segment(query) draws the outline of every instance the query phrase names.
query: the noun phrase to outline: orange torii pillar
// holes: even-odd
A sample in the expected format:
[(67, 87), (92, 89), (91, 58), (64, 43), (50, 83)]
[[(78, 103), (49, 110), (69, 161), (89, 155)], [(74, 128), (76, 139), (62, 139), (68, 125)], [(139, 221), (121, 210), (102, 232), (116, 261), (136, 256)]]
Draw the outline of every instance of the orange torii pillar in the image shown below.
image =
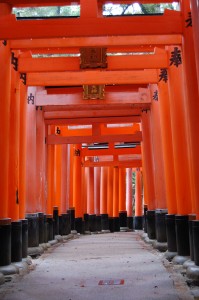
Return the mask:
[(26, 173), (26, 213), (26, 217), (28, 220), (28, 247), (39, 247), (39, 223), (38, 212), (40, 212), (40, 204), (36, 196), (36, 187), (37, 189), (36, 182), (36, 110), (35, 99), (37, 88), (35, 87), (29, 87), (27, 94), (27, 150)]
[(151, 123), (152, 141), (154, 172), (155, 192), (156, 206), (155, 215), (156, 233), (156, 237), (157, 241), (156, 246), (157, 248), (161, 247), (161, 251), (164, 246), (166, 251), (167, 244), (158, 244), (161, 243), (167, 243), (166, 229), (165, 216), (167, 213), (166, 193), (165, 178), (164, 168), (163, 155), (163, 149), (161, 132), (160, 123), (160, 115), (159, 100), (155, 100), (154, 93), (157, 93), (157, 85), (153, 83), (150, 87), (152, 97), (151, 110)]
[(68, 179), (70, 183), (69, 190), (69, 208), (67, 212), (68, 212), (70, 216), (71, 226), (71, 230), (75, 230), (75, 207), (73, 205), (73, 169), (74, 171), (73, 166), (74, 153), (73, 144), (71, 144), (70, 147), (70, 164), (69, 175)]
[(168, 51), (170, 62), (170, 66), (168, 70), (169, 98), (171, 118), (172, 137), (173, 145), (174, 164), (175, 176), (176, 192), (177, 210), (177, 214), (175, 218), (176, 226), (176, 232), (177, 252), (179, 256), (187, 256), (190, 254), (189, 243), (188, 215), (192, 213), (192, 204), (190, 200), (191, 195), (190, 190), (190, 171), (188, 161), (188, 148), (189, 141), (187, 137), (187, 132), (185, 115), (184, 96), (185, 91), (184, 88), (185, 83), (183, 80), (183, 73), (181, 55), (181, 48), (176, 46), (172, 47), (168, 47)]
[(164, 169), (165, 175), (166, 197), (168, 213), (165, 217), (166, 224), (167, 242), (167, 255), (175, 256), (177, 249), (176, 244), (175, 221), (175, 216), (177, 212), (176, 193), (175, 181), (174, 164), (174, 158), (173, 153), (172, 140), (171, 121), (169, 100), (168, 87), (168, 73), (167, 69), (161, 69), (159, 75), (160, 80), (158, 84), (158, 97), (160, 112), (160, 124), (162, 140), (163, 149)]
[(137, 167), (135, 174), (136, 174), (135, 181), (135, 208), (134, 225), (134, 229), (141, 230), (143, 229), (143, 212), (142, 195), (142, 177), (141, 170), (138, 168)]
[(81, 191), (82, 186), (81, 182), (82, 178), (81, 177), (82, 173), (81, 166), (81, 144), (77, 144), (73, 145), (73, 206), (75, 209), (75, 230), (79, 233), (83, 233), (83, 219), (82, 200), (82, 189)]
[[(0, 118), (0, 125), (2, 129), (0, 136), (0, 164), (1, 168), (0, 179), (0, 191), (1, 195), (0, 208), (0, 266), (7, 265), (11, 264), (11, 220), (8, 214), (8, 183), (9, 149), (9, 136), (10, 114), (10, 96), (11, 74), (11, 55), (10, 51), (9, 42), (3, 41), (5, 42), (0, 41), (0, 97), (1, 101)], [(10, 14), (11, 12), (11, 8), (9, 5), (0, 3), (0, 16)]]
[(22, 222), (19, 218), (19, 207), (20, 203), (19, 198), (19, 143), (20, 111), (20, 93), (19, 86), (20, 88), (19, 77), (19, 73), (12, 67), (11, 74), (11, 79), (10, 112), (10, 132), (9, 137), (11, 146), (9, 148), (9, 190), (8, 197), (9, 195), (8, 212), (9, 216), (12, 220), (11, 227), (11, 262), (18, 262), (22, 261)]
[(61, 202), (61, 172), (62, 154), (62, 145), (55, 145), (54, 158), (54, 185), (53, 204), (53, 211), (54, 229), (54, 235), (59, 235), (59, 217)]
[[(54, 239), (53, 228), (53, 208), (54, 188), (54, 161), (55, 157), (54, 153), (55, 151), (55, 145), (49, 145), (48, 143), (47, 148), (47, 200), (46, 211), (46, 215), (47, 229), (48, 227), (47, 234), (47, 240), (52, 240)], [(55, 132), (55, 126), (51, 126), (53, 125), (49, 126), (48, 127), (47, 134), (54, 134)]]
[[(198, 53), (195, 53), (194, 48), (194, 37), (193, 39), (194, 25), (190, 27), (190, 20), (189, 20), (191, 12), (190, 1), (186, 0), (181, 3), (181, 7), (183, 20), (183, 30), (182, 53), (182, 65), (186, 84), (185, 87), (185, 93), (186, 97), (184, 98), (185, 112), (187, 122), (189, 131), (188, 135), (189, 137), (189, 151), (191, 175), (191, 191), (192, 213), (189, 217), (189, 226), (190, 248), (190, 255), (192, 260), (199, 266), (199, 256), (198, 252), (199, 240), (198, 236), (199, 230), (199, 187), (198, 183), (199, 173), (199, 162), (198, 158), (199, 148), (198, 134), (199, 130), (199, 121), (198, 117), (199, 111), (199, 76), (197, 79), (197, 68), (199, 68)], [(197, 221), (193, 221), (196, 217)]]
[(144, 180), (143, 179), (144, 187), (144, 195), (145, 199), (144, 201), (147, 205), (146, 220), (148, 237), (151, 239), (155, 239), (156, 237), (155, 222), (155, 214), (156, 204), (155, 199), (154, 176), (154, 169), (152, 156), (152, 152), (151, 129), (151, 112), (148, 110), (142, 112), (141, 118), (142, 136), (143, 134), (142, 151), (143, 170)]
[(132, 168), (127, 168), (126, 188), (126, 201), (127, 219), (127, 224), (129, 229), (133, 229), (133, 194), (132, 177)]
[(46, 213), (45, 196), (46, 164), (46, 160), (45, 162), (46, 156), (45, 134), (46, 127), (45, 129), (45, 126), (43, 112), (42, 107), (37, 107), (36, 116), (36, 198), (38, 202), (38, 206), (39, 228), (39, 243), (41, 244), (45, 242), (47, 242), (46, 239), (46, 218), (44, 214)]
[(89, 216), (88, 209), (88, 192), (89, 194), (88, 185), (88, 179), (89, 167), (83, 167), (82, 170), (82, 184), (83, 202), (83, 210), (84, 218), (85, 232), (90, 232)]
[(113, 231), (117, 231), (116, 232), (120, 231), (119, 214), (119, 169), (116, 165), (113, 170)]
[(94, 210), (96, 217), (96, 231), (100, 232), (101, 230), (101, 223), (100, 206), (100, 181), (101, 171), (101, 167), (95, 167), (94, 170)]
[(199, 89), (199, 4), (198, 0), (190, 0), (191, 8), (189, 12), (188, 13), (188, 17), (186, 23), (186, 27), (192, 27), (193, 31), (194, 44), (195, 54), (195, 62), (197, 71), (197, 75), (198, 87)]
[(94, 232), (96, 231), (95, 217), (94, 200), (94, 167), (90, 167), (88, 168), (87, 177), (87, 210), (89, 217), (89, 231)]
[(27, 88), (21, 80), (20, 81), (19, 85), (20, 84), (19, 88), (20, 92), (20, 126), (19, 147), (19, 197), (20, 201), (19, 210), (19, 217), (22, 221), (22, 258), (26, 258), (28, 254), (28, 248), (27, 250), (28, 240), (28, 221), (25, 217), (26, 194), (26, 153), (27, 155), (26, 146), (27, 146), (26, 139), (27, 136), (26, 131), (26, 126), (27, 122), (26, 120), (26, 116), (27, 104), (26, 106), (27, 98)]
[(127, 231), (127, 219), (126, 202), (126, 168), (121, 167), (120, 169), (119, 167), (119, 217), (120, 227), (120, 231)]
[(63, 144), (62, 146), (61, 157), (61, 200), (60, 207), (59, 226), (59, 233), (62, 235), (66, 235), (70, 234), (71, 230), (70, 225), (70, 216), (67, 212), (67, 210), (69, 207), (67, 195), (67, 185), (68, 177), (67, 179), (68, 169), (68, 149), (69, 151), (68, 145)]
[(101, 171), (100, 186), (100, 205), (101, 223), (101, 228), (103, 232), (109, 231), (109, 219), (107, 208), (107, 184), (108, 168), (106, 167), (101, 167)]
[(111, 165), (109, 168), (108, 166), (107, 183), (107, 211), (109, 218), (109, 228), (112, 233), (113, 231), (113, 168)]

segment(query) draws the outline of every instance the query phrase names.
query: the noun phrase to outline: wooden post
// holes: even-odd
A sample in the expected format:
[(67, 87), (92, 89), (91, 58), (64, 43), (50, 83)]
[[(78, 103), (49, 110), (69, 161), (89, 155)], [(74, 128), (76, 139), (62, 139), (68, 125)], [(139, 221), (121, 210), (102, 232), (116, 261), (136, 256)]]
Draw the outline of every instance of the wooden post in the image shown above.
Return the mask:
[(38, 211), (41, 212), (46, 212), (45, 193), (45, 186), (46, 176), (45, 172), (46, 168), (46, 158), (45, 137), (45, 127), (43, 114), (43, 110), (40, 109), (42, 108), (38, 108), (36, 112), (36, 197), (38, 205)]
[[(184, 97), (185, 113), (186, 118), (189, 132), (188, 131), (189, 143), (189, 155), (191, 183), (191, 190), (192, 213), (196, 213), (198, 220), (199, 218), (199, 187), (198, 183), (199, 173), (199, 162), (198, 158), (199, 148), (198, 136), (199, 128), (199, 121), (198, 117), (199, 111), (199, 78), (197, 78), (197, 68), (199, 68), (198, 55), (194, 50), (194, 45), (193, 32), (198, 29), (194, 28), (195, 24), (193, 22), (193, 28), (190, 24), (189, 18), (191, 9), (190, 6), (190, 1), (186, 0), (181, 3), (182, 12), (183, 16), (183, 32), (182, 55), (182, 65), (186, 83), (185, 88), (185, 93), (186, 97)], [(191, 11), (195, 14), (195, 12)]]
[(10, 131), (9, 138), (12, 146), (9, 147), (9, 204), (9, 217), (11, 217), (12, 221), (17, 221), (19, 218), (19, 161), (19, 131), (20, 121), (19, 123), (20, 117), (20, 102), (19, 79), (19, 74), (13, 68), (11, 71), (11, 92), (10, 115)]
[(136, 170), (136, 174), (135, 191), (135, 216), (137, 216), (141, 217), (143, 214), (142, 196), (142, 187), (141, 172), (139, 168), (137, 169)]
[(61, 199), (61, 167), (62, 149), (62, 145), (55, 145), (54, 158), (54, 187), (53, 202), (53, 206), (57, 206), (60, 213)]
[[(1, 197), (4, 201), (0, 201), (0, 218), (4, 218), (8, 217), (8, 177), (9, 155), (9, 135), (10, 113), (10, 96), (11, 74), (11, 63), (10, 65), (11, 58), (9, 45), (9, 41), (6, 46), (0, 43), (0, 66), (1, 64), (0, 73), (0, 96), (1, 102), (0, 117), (0, 127), (3, 129), (0, 135), (0, 163), (1, 167), (0, 182), (0, 191)], [(0, 16), (7, 15), (11, 13), (11, 6), (8, 5), (1, 2), (0, 7)]]
[(113, 217), (113, 167), (108, 167), (107, 185), (107, 212), (109, 217)]
[(94, 210), (96, 215), (99, 215), (100, 213), (100, 182), (101, 168), (99, 167), (95, 167), (94, 170)]
[(87, 182), (87, 211), (89, 215), (93, 215), (94, 213), (94, 169), (93, 167), (89, 167), (88, 170), (87, 177), (88, 175)]
[[(173, 63), (168, 70), (169, 97), (170, 104), (171, 122), (173, 147), (174, 163), (175, 177), (176, 191), (177, 209), (177, 213), (181, 215), (186, 215), (192, 213), (192, 205), (190, 199), (190, 181), (188, 159), (188, 151), (187, 147), (188, 143), (187, 136), (187, 130), (185, 122), (184, 91), (184, 84), (182, 70), (182, 65), (180, 64), (177, 65)], [(176, 50), (176, 47), (169, 47), (169, 55), (170, 59), (173, 59), (173, 54), (178, 48), (179, 52), (180, 55), (182, 50), (178, 47)]]
[(119, 168), (119, 212), (125, 212), (126, 210), (126, 169), (124, 168)]
[[(169, 101), (168, 86), (168, 78), (165, 82), (162, 78), (158, 84), (158, 97), (160, 112), (160, 126), (161, 130), (162, 142), (163, 147), (162, 147), (164, 162), (165, 181), (166, 189), (166, 197), (168, 212), (168, 214), (177, 214), (176, 191), (175, 183), (174, 162), (172, 142), (171, 122), (170, 109)], [(167, 75), (167, 70), (165, 70)]]
[(198, 10), (199, 5), (198, 0), (192, 0), (190, 1), (191, 5), (191, 11), (190, 9), (191, 15), (188, 15), (186, 19), (190, 20), (187, 22), (186, 23), (186, 27), (189, 27), (189, 31), (190, 29), (190, 21), (192, 22), (193, 34), (194, 41), (195, 57), (195, 61), (197, 73), (198, 88), (199, 86), (199, 8)]
[(60, 213), (66, 213), (67, 209), (68, 209), (67, 200), (67, 180), (68, 182), (67, 175), (67, 155), (68, 149), (67, 145), (62, 145), (61, 156), (61, 200)]
[(119, 216), (119, 169), (118, 167), (114, 167), (113, 172), (113, 217), (117, 217), (116, 218)]
[(36, 197), (36, 111), (35, 100), (36, 88), (34, 87), (29, 87), (28, 90), (28, 96), (30, 100), (27, 105), (27, 151), (26, 172), (26, 180), (27, 184), (26, 195), (26, 213), (35, 213), (39, 211), (40, 211)]
[(26, 196), (26, 154), (27, 156), (26, 145), (27, 145), (26, 138), (27, 134), (26, 133), (26, 124), (27, 124), (26, 120), (27, 100), (27, 87), (20, 80), (20, 128), (19, 157), (19, 197), (20, 201), (19, 210), (19, 218), (24, 220), (25, 216)]
[(127, 168), (127, 173), (126, 190), (126, 203), (127, 217), (132, 217), (133, 210), (132, 201), (133, 201), (132, 196), (132, 168)]
[(151, 126), (150, 121), (151, 115), (150, 111), (144, 111), (141, 116), (141, 124), (143, 137), (142, 148), (143, 165), (144, 177), (144, 188), (145, 202), (148, 206), (148, 210), (153, 210), (156, 208), (155, 197), (154, 179), (153, 166), (152, 154), (151, 133)]
[(101, 167), (101, 171), (100, 188), (100, 214), (107, 214), (107, 175), (108, 171), (107, 167)]
[[(47, 148), (47, 214), (52, 214), (53, 201), (54, 191), (54, 152), (55, 146), (53, 145), (48, 145)], [(48, 130), (49, 132), (49, 134), (53, 133), (55, 130), (54, 126), (49, 126)]]
[(152, 84), (154, 85), (150, 85), (151, 94), (152, 98), (151, 107), (151, 133), (152, 151), (154, 170), (154, 185), (155, 191), (156, 209), (165, 209), (167, 208), (166, 201), (165, 178), (163, 159), (163, 152), (162, 139), (160, 125), (160, 120), (159, 101), (154, 99), (154, 95), (158, 90), (158, 88), (156, 84)]
[(82, 184), (81, 186), (81, 144), (75, 144), (77, 145), (73, 145), (73, 205), (75, 208), (75, 218), (82, 218), (82, 204), (81, 197), (82, 193), (81, 188)]

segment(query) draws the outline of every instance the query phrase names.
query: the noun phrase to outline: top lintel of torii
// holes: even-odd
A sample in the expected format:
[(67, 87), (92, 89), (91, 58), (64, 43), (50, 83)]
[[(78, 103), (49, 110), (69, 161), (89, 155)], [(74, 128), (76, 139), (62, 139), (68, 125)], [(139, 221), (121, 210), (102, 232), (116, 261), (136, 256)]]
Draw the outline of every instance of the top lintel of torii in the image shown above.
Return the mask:
[[(38, 0), (40, 1), (32, 0), (0, 0), (0, 3), (7, 3), (13, 7), (25, 7), (30, 6), (28, 7), (35, 6), (56, 6), (80, 4), (86, 1), (84, 0)], [(133, 4), (131, 3), (136, 2), (138, 1), (126, 0), (112, 0), (111, 3), (116, 4)], [(95, 2), (102, 5), (108, 3), (110, 3), (110, 0), (94, 0), (91, 2)], [(149, 3), (151, 3), (151, 0), (142, 0), (138, 2), (145, 4)], [(172, 0), (161, 0), (161, 3), (171, 3), (174, 1)], [(160, 3), (160, 0), (153, 0), (153, 3)]]
[[(63, 18), (29, 19), (23, 20), (16, 18), (15, 14), (10, 14), (5, 8), (7, 2), (17, 6), (24, 3), (34, 3), (34, 1), (16, 0), (3, 0), (5, 2), (0, 1), (0, 40), (40, 39), (63, 38), (82, 37), (86, 38), (91, 37), (102, 37), (133, 36), (151, 35), (158, 36), (164, 36), (181, 35), (183, 31), (182, 15), (180, 11), (165, 10), (164, 15), (146, 15), (104, 17), (99, 8), (99, 4), (105, 3), (107, 1), (87, 0), (80, 0), (80, 17), (74, 18)], [(35, 6), (41, 5), (43, 2), (47, 5), (47, 0), (43, 0), (40, 2), (35, 4)], [(50, 6), (53, 2), (50, 0), (48, 3)], [(58, 4), (63, 2), (58, 0)], [(143, 0), (145, 4), (147, 1)], [(120, 1), (114, 1), (117, 3)]]

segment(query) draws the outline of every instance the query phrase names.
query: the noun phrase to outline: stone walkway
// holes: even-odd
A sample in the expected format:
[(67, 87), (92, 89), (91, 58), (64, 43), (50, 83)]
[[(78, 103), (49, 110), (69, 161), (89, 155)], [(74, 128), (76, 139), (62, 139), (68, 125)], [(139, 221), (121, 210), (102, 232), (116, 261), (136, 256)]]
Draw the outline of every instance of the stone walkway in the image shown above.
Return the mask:
[(101, 234), (81, 236), (77, 238), (52, 248), (46, 253), (34, 261), (35, 268), (28, 274), (24, 276), (15, 276), (12, 281), (0, 286), (0, 299), (3, 300), (100, 300), (150, 300), (154, 299), (167, 300), (175, 300), (179, 299), (186, 300), (193, 299), (185, 283), (183, 276), (179, 273), (174, 272), (171, 264), (163, 259), (163, 254), (156, 251), (149, 245), (144, 243), (137, 232)]

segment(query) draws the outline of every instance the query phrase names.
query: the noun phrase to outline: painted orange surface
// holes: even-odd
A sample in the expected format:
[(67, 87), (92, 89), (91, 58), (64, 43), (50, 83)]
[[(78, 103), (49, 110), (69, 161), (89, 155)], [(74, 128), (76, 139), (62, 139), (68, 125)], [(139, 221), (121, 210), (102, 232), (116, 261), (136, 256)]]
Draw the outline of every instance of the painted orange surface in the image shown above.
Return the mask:
[(177, 212), (176, 194), (175, 181), (174, 164), (174, 160), (172, 142), (172, 135), (171, 122), (170, 109), (169, 100), (168, 87), (168, 83), (161, 81), (158, 84), (159, 105), (160, 113), (160, 125), (161, 129), (162, 143), (163, 147), (162, 147), (164, 163), (165, 178), (166, 192), (166, 199), (168, 211), (169, 214), (176, 214)]
[(100, 213), (103, 214), (107, 214), (107, 182), (108, 168), (106, 166), (102, 166), (104, 167), (101, 167), (101, 171), (100, 184)]
[[(179, 214), (186, 215), (192, 213), (192, 207), (190, 199), (191, 194), (190, 189), (190, 171), (188, 161), (188, 148), (181, 145), (188, 145), (189, 142), (186, 129), (184, 103), (185, 90), (184, 89), (185, 84), (183, 80), (183, 74), (182, 65), (179, 65), (178, 68), (173, 65), (168, 69), (169, 85), (169, 98), (171, 118), (171, 122), (173, 147), (174, 162), (175, 178), (176, 190), (177, 212)], [(174, 49), (174, 47), (169, 47), (169, 55)]]
[(118, 217), (119, 215), (119, 169), (118, 167), (114, 167), (113, 170), (113, 217)]
[(142, 175), (140, 169), (136, 169), (136, 173), (135, 190), (135, 216), (142, 216), (143, 214), (143, 210), (142, 193)]
[(119, 168), (119, 211), (126, 211), (126, 168)]
[(82, 217), (82, 191), (81, 189), (82, 185), (81, 181), (82, 179), (81, 174), (82, 176), (81, 165), (81, 144), (76, 144), (74, 145), (73, 146), (73, 188), (73, 205), (75, 208), (75, 217), (78, 218)]

